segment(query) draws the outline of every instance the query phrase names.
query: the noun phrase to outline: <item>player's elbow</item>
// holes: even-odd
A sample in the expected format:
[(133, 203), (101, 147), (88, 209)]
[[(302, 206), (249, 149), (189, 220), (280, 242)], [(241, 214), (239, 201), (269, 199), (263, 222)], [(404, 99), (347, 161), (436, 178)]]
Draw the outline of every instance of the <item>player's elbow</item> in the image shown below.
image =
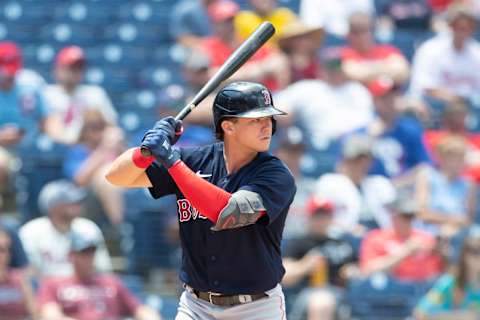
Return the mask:
[(122, 182), (123, 182), (119, 175), (117, 174), (109, 168), (105, 174), (105, 179), (111, 184), (117, 186), (123, 186)]

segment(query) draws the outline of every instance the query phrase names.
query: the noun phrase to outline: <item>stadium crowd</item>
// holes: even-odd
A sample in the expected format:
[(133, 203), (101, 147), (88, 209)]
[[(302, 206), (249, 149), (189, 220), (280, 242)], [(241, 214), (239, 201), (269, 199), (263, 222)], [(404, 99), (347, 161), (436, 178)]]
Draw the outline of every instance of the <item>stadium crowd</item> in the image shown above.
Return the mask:
[[(124, 190), (110, 185), (103, 176), (110, 163), (129, 146), (137, 146), (143, 133), (160, 117), (177, 113), (262, 21), (272, 21), (277, 33), (230, 79), (263, 82), (273, 93), (274, 104), (289, 114), (278, 122), (271, 150), (288, 165), (296, 180), (297, 192), (285, 225), (283, 248), (288, 319), (480, 319), (480, 222), (477, 185), (480, 181), (480, 44), (477, 39), (480, 0), (250, 0), (246, 1), (212, 0), (44, 1), (58, 5), (54, 8), (41, 1), (14, 0), (0, 3), (0, 319), (173, 319), (181, 285), (175, 276), (180, 260), (175, 199), (152, 200), (143, 190)], [(185, 119), (185, 132), (177, 144), (194, 147), (213, 141), (211, 106), (213, 96), (206, 99)]]

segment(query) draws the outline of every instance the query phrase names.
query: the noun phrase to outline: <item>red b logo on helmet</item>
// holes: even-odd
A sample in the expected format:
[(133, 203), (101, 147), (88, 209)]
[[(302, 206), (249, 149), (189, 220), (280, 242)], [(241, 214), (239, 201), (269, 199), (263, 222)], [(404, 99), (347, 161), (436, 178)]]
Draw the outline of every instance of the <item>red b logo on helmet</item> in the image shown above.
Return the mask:
[(268, 90), (262, 90), (262, 92), (265, 102), (266, 105), (271, 105), (272, 103), (270, 94)]

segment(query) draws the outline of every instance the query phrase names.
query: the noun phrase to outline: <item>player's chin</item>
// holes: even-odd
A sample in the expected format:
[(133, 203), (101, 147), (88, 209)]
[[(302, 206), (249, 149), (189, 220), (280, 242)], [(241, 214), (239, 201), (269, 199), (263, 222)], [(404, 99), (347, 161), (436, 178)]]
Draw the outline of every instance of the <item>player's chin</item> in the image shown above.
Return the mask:
[(264, 137), (259, 140), (258, 145), (258, 150), (259, 152), (263, 152), (269, 150), (270, 145), (271, 141), (271, 137), (269, 135), (268, 137)]

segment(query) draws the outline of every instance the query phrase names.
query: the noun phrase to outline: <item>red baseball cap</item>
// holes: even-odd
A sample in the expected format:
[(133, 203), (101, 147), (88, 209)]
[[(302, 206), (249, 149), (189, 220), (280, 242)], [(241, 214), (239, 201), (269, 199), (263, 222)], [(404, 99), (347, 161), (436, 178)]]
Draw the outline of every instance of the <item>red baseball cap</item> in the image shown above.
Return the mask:
[(76, 46), (69, 46), (64, 48), (57, 54), (56, 61), (55, 59), (56, 66), (70, 66), (78, 64), (83, 64), (85, 61), (85, 56), (83, 51), (80, 47)]
[(22, 66), (22, 59), (20, 50), (16, 44), (12, 42), (0, 42), (0, 68), (1, 72), (9, 76), (13, 77)]
[(238, 4), (232, 1), (226, 0), (222, 0), (220, 1), (216, 1), (208, 6), (208, 13), (213, 22), (220, 22), (234, 17), (238, 12), (240, 8)]
[(306, 209), (307, 207), (307, 212), (309, 216), (313, 216), (319, 213), (321, 213), (332, 214), (334, 210), (334, 205), (331, 201), (314, 196), (312, 196), (308, 199)]
[(383, 96), (392, 91), (397, 89), (394, 82), (392, 78), (384, 77), (386, 78), (382, 78), (376, 79), (368, 84), (367, 86), (369, 90), (374, 97), (379, 97)]

